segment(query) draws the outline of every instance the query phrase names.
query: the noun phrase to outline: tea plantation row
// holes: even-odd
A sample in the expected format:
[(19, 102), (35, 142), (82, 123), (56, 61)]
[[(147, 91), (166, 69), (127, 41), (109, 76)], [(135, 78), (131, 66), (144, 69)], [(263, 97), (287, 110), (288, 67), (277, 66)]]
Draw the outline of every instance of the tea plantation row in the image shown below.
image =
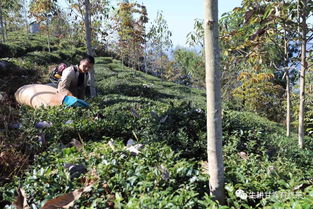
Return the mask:
[[(91, 191), (85, 193), (74, 203), (76, 208), (211, 208), (218, 205), (209, 198), (208, 178), (206, 171), (206, 156), (205, 95), (203, 91), (163, 81), (149, 75), (123, 67), (120, 62), (107, 57), (108, 58), (97, 58), (96, 73), (99, 96), (88, 100), (92, 106), (88, 109), (58, 107), (38, 110), (22, 108), (20, 114), (22, 127), (18, 130), (11, 131), (12, 134), (19, 132), (24, 136), (22, 152), (39, 153), (27, 159), (33, 164), (22, 178), (15, 177), (13, 181), (0, 187), (2, 201), (9, 205), (15, 199), (17, 186), (23, 187), (28, 197), (28, 203), (34, 208), (42, 206), (47, 200), (84, 186), (84, 179), (97, 175)], [(313, 203), (313, 162), (313, 140), (306, 137), (306, 149), (298, 150), (295, 135), (289, 138), (284, 136), (285, 131), (281, 126), (251, 113), (233, 111), (224, 106), (223, 117), (223, 130), (226, 190), (227, 196), (227, 205), (223, 208), (310, 208)], [(125, 145), (130, 139), (143, 146), (136, 154)], [(67, 165), (83, 167), (85, 172), (73, 174)], [(34, 125), (41, 121), (48, 121), (51, 126), (40, 130)]]

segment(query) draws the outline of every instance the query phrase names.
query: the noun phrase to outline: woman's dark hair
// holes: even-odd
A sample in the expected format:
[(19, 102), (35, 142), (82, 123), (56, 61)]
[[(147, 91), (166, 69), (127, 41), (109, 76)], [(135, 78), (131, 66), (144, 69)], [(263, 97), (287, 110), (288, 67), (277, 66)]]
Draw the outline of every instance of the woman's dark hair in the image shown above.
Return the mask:
[(82, 59), (82, 61), (86, 61), (85, 60), (89, 62), (90, 64), (94, 64), (95, 62), (94, 57), (90, 55), (87, 55), (86, 57)]

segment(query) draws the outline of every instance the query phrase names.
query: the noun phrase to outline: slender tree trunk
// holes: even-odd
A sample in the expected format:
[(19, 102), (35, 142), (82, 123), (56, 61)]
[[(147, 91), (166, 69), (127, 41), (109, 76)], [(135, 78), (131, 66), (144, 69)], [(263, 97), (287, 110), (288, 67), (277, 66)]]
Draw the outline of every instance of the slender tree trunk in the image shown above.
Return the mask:
[(5, 34), (4, 32), (5, 28), (4, 30), (3, 17), (3, 13), (1, 5), (0, 6), (0, 24), (2, 36), (2, 42), (5, 43)]
[(297, 0), (297, 17), (299, 24), (298, 23), (298, 27), (297, 30), (298, 28), (298, 33), (300, 33), (300, 1), (302, 0)]
[(47, 38), (48, 44), (48, 52), (51, 52), (50, 45), (50, 33), (49, 26), (50, 28), (49, 24), (49, 20), (47, 20), (47, 36), (48, 40)]
[(285, 30), (284, 32), (284, 55), (285, 67), (286, 85), (286, 100), (287, 104), (286, 121), (286, 136), (289, 137), (290, 135), (290, 131), (291, 113), (291, 106), (290, 89), (290, 81), (289, 76), (288, 59), (289, 59), (288, 52), (288, 45), (287, 34)]
[[(91, 31), (90, 14), (90, 4), (89, 0), (85, 0), (85, 11), (86, 9), (85, 16), (85, 23), (86, 35), (87, 51), (88, 55), (89, 55), (93, 56), (94, 54), (92, 49), (91, 40)], [(90, 92), (90, 96), (92, 97), (96, 96), (95, 81), (95, 75), (93, 67), (89, 73), (89, 78)]]
[(290, 85), (289, 72), (287, 68), (286, 70), (286, 95), (287, 105), (286, 122), (286, 136), (288, 137), (290, 136), (290, 132), (291, 116), (291, 104), (290, 89)]
[(9, 40), (8, 39), (8, 28), (7, 19), (4, 17), (6, 16), (3, 17), (4, 31), (5, 41)]
[(164, 72), (163, 63), (163, 51), (162, 38), (162, 34), (160, 39), (161, 47), (161, 67), (160, 65), (161, 73), (161, 77), (163, 80), (163, 70)]
[(91, 28), (90, 23), (91, 25), (90, 20), (90, 4), (89, 0), (85, 0), (85, 11), (86, 9), (85, 16), (85, 21), (86, 37), (87, 51), (88, 55), (93, 55), (93, 53), (91, 43)]
[[(30, 33), (29, 32), (29, 28), (28, 17), (28, 13), (26, 8), (24, 7), (23, 12), (23, 16), (25, 20), (25, 24), (26, 34)], [(24, 6), (26, 4), (26, 1), (23, 1)]]
[(298, 144), (301, 149), (304, 147), (304, 117), (305, 91), (305, 73), (307, 68), (306, 51), (307, 40), (306, 35), (307, 35), (306, 14), (307, 0), (302, 0), (303, 3), (302, 8), (302, 25), (301, 23), (302, 31), (302, 36), (301, 57), (301, 62), (300, 83), (300, 96), (299, 117), (299, 121), (298, 140)]
[(205, 13), (204, 26), (206, 73), (206, 84), (207, 106), (207, 143), (208, 163), (210, 192), (213, 197), (222, 204), (225, 204), (224, 183), (224, 169), (222, 147), (222, 132), (221, 109), (221, 85), (220, 81), (221, 77), (220, 64), (220, 58), (218, 28), (218, 0), (204, 0)]

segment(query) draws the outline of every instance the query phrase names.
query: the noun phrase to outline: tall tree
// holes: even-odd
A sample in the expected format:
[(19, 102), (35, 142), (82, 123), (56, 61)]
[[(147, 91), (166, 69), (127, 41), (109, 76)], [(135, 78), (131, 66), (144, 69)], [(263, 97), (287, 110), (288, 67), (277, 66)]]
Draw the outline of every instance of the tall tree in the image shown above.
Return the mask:
[[(20, 14), (22, 7), (22, 1), (20, 0), (1, 0), (0, 3), (0, 26), (1, 30), (2, 42), (5, 42), (6, 38), (7, 40), (7, 36), (8, 20), (15, 23), (11, 25), (14, 25), (17, 29), (18, 24), (15, 24), (19, 21), (16, 20), (20, 19), (21, 15)], [(9, 16), (11, 15), (12, 17)]]
[(205, 4), (204, 7), (205, 11), (204, 26), (205, 48), (206, 76), (207, 117), (207, 141), (208, 163), (210, 191), (211, 195), (222, 204), (225, 204), (224, 183), (224, 169), (222, 147), (222, 132), (221, 109), (221, 85), (220, 80), (221, 76), (220, 65), (219, 37), (218, 26), (218, 0), (204, 0)]
[[(282, 88), (275, 83), (276, 78), (261, 80), (251, 83), (250, 78), (246, 81), (240, 77), (242, 73), (246, 73), (256, 77), (252, 79), (255, 80), (266, 74), (274, 74), (275, 70), (275, 65), (278, 66), (282, 59), (279, 48), (261, 34), (265, 32), (263, 23), (264, 8), (259, 5), (259, 1), (246, 0), (241, 7), (237, 7), (231, 12), (223, 15), (219, 22), (220, 24), (221, 50), (222, 80), (221, 78), (222, 86), (223, 99), (231, 100), (232, 104), (250, 111), (255, 111), (269, 118), (280, 121), (282, 105), (282, 97), (283, 93)], [(193, 46), (199, 47), (203, 46), (203, 27), (199, 24), (199, 20), (195, 20), (194, 32), (188, 34), (188, 43)], [(261, 100), (255, 100), (254, 91), (263, 96)], [(264, 89), (259, 87), (267, 87), (267, 83), (276, 88), (268, 88)], [(242, 98), (237, 96), (239, 91), (242, 92)], [(249, 86), (245, 84), (250, 83)], [(264, 105), (267, 107), (265, 110)], [(249, 97), (250, 99), (245, 99)]]
[[(263, 15), (264, 19), (266, 18), (264, 25), (267, 25), (267, 37), (277, 46), (282, 46), (282, 50), (280, 50), (283, 55), (283, 61), (282, 66), (284, 70), (284, 76), (286, 84), (285, 93), (286, 91), (286, 136), (290, 136), (291, 120), (291, 92), (290, 71), (291, 65), (289, 65), (291, 60), (289, 55), (290, 51), (289, 47), (291, 40), (295, 38), (296, 34), (294, 33), (295, 29), (292, 24), (286, 24), (292, 21), (292, 17), (294, 13), (290, 11), (290, 7), (292, 6), (292, 2), (288, 2), (276, 0), (277, 1), (270, 2), (266, 5), (265, 14)], [(283, 44), (280, 44), (280, 40), (276, 38), (278, 34), (283, 40)]]
[(163, 13), (162, 11), (158, 11), (157, 16), (152, 25), (148, 33), (147, 34), (147, 39), (146, 56), (149, 62), (148, 65), (150, 67), (149, 71), (152, 71), (157, 72), (158, 76), (162, 76), (164, 72), (164, 68), (166, 64), (165, 61), (164, 56), (165, 58), (168, 51), (169, 53), (170, 47), (171, 49), (173, 45), (171, 39), (172, 33), (169, 29), (167, 22), (164, 18)]
[(307, 69), (308, 65), (307, 64), (307, 55), (306, 57), (307, 49), (307, 41), (308, 43), (307, 36), (308, 31), (307, 26), (307, 0), (301, 0), (301, 20), (302, 18), (301, 27), (301, 61), (300, 82), (300, 98), (299, 113), (299, 117), (298, 138), (298, 142), (299, 148), (303, 148), (304, 146), (304, 116), (305, 108), (304, 110), (305, 96), (305, 73)]
[(290, 134), (291, 118), (291, 91), (290, 72), (292, 68), (293, 64), (291, 62), (292, 54), (290, 46), (292, 46), (292, 42), (296, 37), (296, 24), (292, 24), (292, 18), (295, 14), (295, 10), (291, 8), (293, 8), (293, 2), (289, 1), (274, 0), (270, 2), (264, 2), (262, 5), (263, 11), (255, 14), (248, 10), (246, 14), (250, 16), (249, 19), (253, 21), (254, 20), (253, 16), (262, 14), (262, 18), (260, 24), (265, 32), (261, 34), (257, 34), (268, 42), (272, 42), (277, 49), (278, 54), (281, 54), (283, 58), (279, 64), (279, 66), (274, 65), (277, 71), (284, 71), (285, 84), (286, 102), (286, 135), (289, 136)]
[[(72, 31), (71, 28), (74, 27), (70, 24), (70, 20), (67, 14), (64, 10), (60, 10), (60, 11), (57, 15), (53, 17), (50, 23), (51, 33), (51, 35), (60, 38), (64, 38), (69, 37), (72, 35)], [(73, 39), (72, 41), (74, 41)], [(76, 39), (75, 41), (77, 41)]]
[[(98, 39), (100, 36), (104, 36), (105, 32), (102, 28), (103, 24), (108, 17), (109, 9), (109, 0), (89, 0), (89, 12), (88, 10), (91, 32), (91, 45), (96, 46), (97, 43), (98, 45)], [(70, 0), (70, 11), (69, 15), (72, 17), (72, 21), (75, 26), (77, 26), (73, 29), (78, 32), (75, 35), (76, 38), (81, 39), (86, 39), (86, 33), (81, 33), (82, 26), (84, 29), (83, 28), (84, 32), (86, 28), (85, 22), (86, 16), (86, 4), (85, 0)]]
[(32, 0), (30, 3), (30, 8), (29, 10), (30, 16), (35, 17), (38, 22), (40, 22), (45, 21), (47, 26), (47, 34), (48, 40), (47, 38), (48, 44), (48, 50), (50, 53), (50, 32), (49, 25), (52, 17), (56, 15), (59, 11), (59, 9), (57, 5), (55, 0)]
[[(90, 4), (89, 0), (85, 0), (85, 20), (84, 18), (85, 25), (86, 37), (87, 51), (88, 55), (94, 55), (92, 48), (91, 41), (91, 31), (90, 14)], [(91, 69), (91, 71), (89, 74), (90, 89), (90, 93), (91, 97), (92, 97), (96, 96), (96, 92), (95, 87), (96, 86), (95, 81), (94, 69)]]
[(5, 40), (5, 32), (3, 20), (3, 6), (1, 3), (0, 8), (0, 24), (2, 37), (2, 41), (4, 44)]
[[(94, 56), (95, 53), (92, 46), (93, 46), (97, 43), (97, 39), (99, 35), (104, 33), (100, 30), (101, 21), (107, 16), (108, 9), (108, 5), (109, 1), (107, 0), (71, 0), (70, 3), (71, 10), (70, 15), (75, 17), (75, 22), (78, 27), (76, 27), (76, 31), (81, 31), (82, 26), (85, 30), (84, 38), (79, 35), (84, 35), (80, 33), (76, 34), (77, 38), (86, 40), (87, 54)], [(95, 73), (93, 68), (89, 74), (89, 79), (88, 84), (90, 87), (90, 94), (93, 98), (96, 94), (95, 83)]]
[(180, 48), (175, 50), (173, 54), (174, 60), (173, 60), (175, 68), (174, 69), (179, 72), (177, 72), (175, 76), (175, 77), (179, 77), (175, 81), (183, 84), (200, 88), (204, 88), (205, 86), (205, 66), (203, 53), (199, 54), (196, 52), (197, 51)]
[(91, 43), (91, 31), (90, 14), (90, 4), (89, 0), (85, 0), (84, 5), (85, 3), (85, 16), (84, 21), (85, 25), (86, 37), (87, 53), (90, 55), (94, 55), (93, 54)]
[(136, 3), (131, 3), (123, 2), (120, 3), (116, 14), (113, 18), (114, 23), (113, 28), (117, 33), (118, 37), (117, 44), (117, 50), (119, 55), (125, 63), (132, 67), (137, 68), (141, 65), (140, 60), (144, 55), (144, 46), (146, 42), (146, 36), (145, 25), (148, 21), (146, 6)]
[(290, 83), (290, 79), (288, 66), (289, 54), (289, 42), (288, 44), (286, 29), (284, 32), (284, 52), (285, 68), (286, 86), (286, 100), (287, 104), (286, 117), (286, 136), (290, 136), (291, 117), (291, 100)]

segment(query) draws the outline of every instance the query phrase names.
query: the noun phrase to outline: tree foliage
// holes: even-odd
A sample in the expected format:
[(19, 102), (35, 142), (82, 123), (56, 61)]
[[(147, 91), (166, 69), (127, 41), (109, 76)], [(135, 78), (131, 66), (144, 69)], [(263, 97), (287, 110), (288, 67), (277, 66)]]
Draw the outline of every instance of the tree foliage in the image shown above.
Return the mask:
[(168, 55), (171, 51), (173, 44), (171, 39), (172, 33), (169, 28), (162, 11), (158, 11), (156, 19), (153, 22), (147, 34), (147, 41), (145, 49), (146, 56), (145, 57), (146, 69), (144, 70), (150, 72), (155, 75), (160, 76), (167, 77), (167, 75), (164, 75), (164, 71), (168, 69), (167, 65)]
[(176, 69), (177, 72), (176, 77), (176, 81), (183, 84), (196, 87), (200, 87), (204, 88), (205, 84), (205, 68), (204, 59), (202, 55), (197, 53), (196, 51), (189, 50), (181, 48), (174, 51), (174, 65)]
[(18, 29), (18, 27), (22, 25), (23, 23), (23, 18), (21, 14), (22, 7), (23, 3), (23, 0), (15, 0), (17, 1), (11, 0), (2, 0), (0, 3), (0, 24), (2, 36), (2, 41), (3, 43), (7, 39), (7, 35), (8, 31), (12, 31)]
[(113, 24), (113, 29), (117, 31), (118, 35), (118, 39), (116, 48), (119, 55), (124, 61), (124, 62), (133, 67), (139, 68), (140, 64), (139, 61), (143, 59), (146, 40), (146, 35), (145, 26), (148, 21), (146, 6), (136, 3), (128, 3), (124, 2), (119, 4), (119, 8), (116, 12), (116, 14), (113, 18), (114, 26)]
[[(275, 89), (278, 91), (275, 97), (277, 102), (282, 101), (285, 94), (280, 92), (279, 88), (273, 88), (268, 86), (276, 87), (280, 86), (286, 88), (286, 66), (290, 66), (292, 60), (297, 49), (296, 36), (294, 32), (296, 29), (295, 24), (291, 24), (291, 18), (295, 15), (294, 6), (291, 2), (273, 1), (270, 2), (261, 0), (259, 1), (243, 1), (242, 7), (235, 8), (231, 13), (225, 15), (222, 19), (220, 27), (222, 32), (222, 44), (224, 55), (224, 70), (238, 77), (243, 72), (248, 72), (254, 74), (257, 78), (259, 73), (272, 73), (276, 77), (269, 82), (265, 80), (262, 89), (258, 81), (258, 89), (265, 92), (269, 90), (273, 91)], [(245, 82), (249, 83), (249, 79), (243, 82), (242, 78), (236, 80), (239, 82), (230, 81), (229, 76), (225, 80), (227, 90), (235, 88), (234, 96), (238, 96), (238, 89), (244, 89), (248, 92), (252, 85), (246, 85)], [(277, 111), (267, 113), (267, 117), (273, 119), (273, 117), (277, 120), (282, 120), (282, 117), (276, 117), (274, 116), (282, 113), (282, 109), (274, 108)], [(239, 102), (248, 110), (257, 111), (250, 108), (255, 105), (247, 103), (247, 100), (244, 99)], [(268, 98), (266, 109), (272, 109), (273, 102), (270, 97), (266, 97)], [(285, 72), (285, 74), (276, 73), (280, 71)], [(260, 100), (260, 107), (261, 109), (261, 103), (265, 101)], [(288, 72), (288, 78), (292, 68)], [(257, 112), (263, 112), (260, 108)], [(284, 49), (286, 43), (288, 48)], [(252, 93), (251, 98), (256, 95)], [(245, 93), (245, 97), (250, 95)], [(251, 92), (254, 92), (252, 87)], [(228, 64), (230, 61), (231, 65)]]
[[(98, 45), (99, 42), (105, 40), (106, 36), (108, 35), (103, 26), (105, 21), (108, 19), (109, 15), (108, 16), (110, 9), (110, 1), (108, 0), (91, 0), (89, 1), (90, 7), (90, 11), (89, 11), (91, 26), (92, 45), (94, 46)], [(81, 31), (85, 31), (84, 25), (85, 11), (85, 6), (84, 0), (69, 0), (70, 10), (69, 16), (70, 15), (72, 19), (72, 22), (75, 35), (78, 38), (84, 40), (85, 38), (84, 34), (81, 33)]]
[(30, 7), (29, 12), (30, 16), (36, 18), (36, 19), (38, 22), (45, 21), (49, 20), (51, 17), (57, 15), (57, 14), (59, 10), (56, 0), (32, 0), (30, 3)]

